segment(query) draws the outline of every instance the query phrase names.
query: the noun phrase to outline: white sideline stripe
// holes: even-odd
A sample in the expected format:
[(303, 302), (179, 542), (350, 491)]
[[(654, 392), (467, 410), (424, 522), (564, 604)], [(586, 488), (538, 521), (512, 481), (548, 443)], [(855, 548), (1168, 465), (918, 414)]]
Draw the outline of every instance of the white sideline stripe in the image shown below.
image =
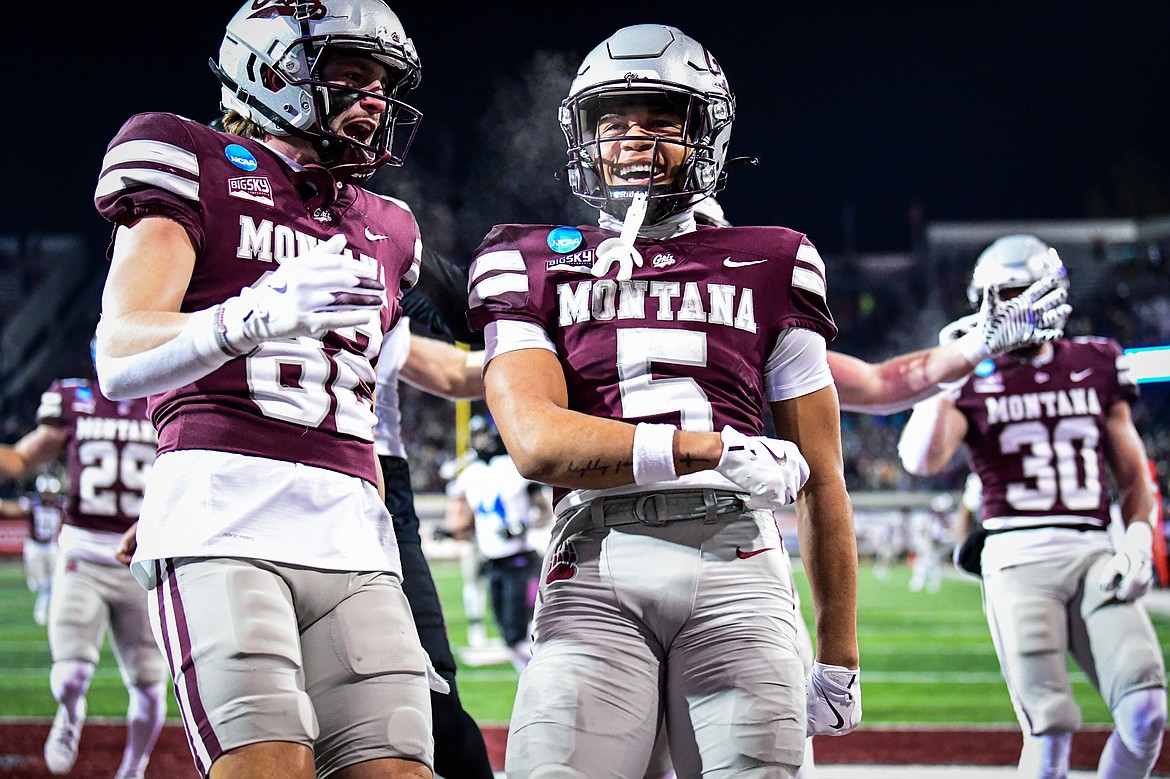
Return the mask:
[[(1003, 676), (998, 672), (968, 672), (960, 673), (941, 671), (937, 672), (865, 672), (862, 678), (863, 685), (867, 683), (947, 683), (970, 684), (1003, 683)], [(514, 671), (504, 670), (483, 670), (467, 669), (461, 667), (458, 671), (457, 678), (478, 681), (515, 681), (517, 677)], [(1071, 672), (1070, 677), (1073, 682), (1087, 684), (1089, 680), (1082, 672)]]
[[(49, 668), (48, 663), (42, 667), (16, 668), (9, 667), (0, 669), (0, 674), (6, 678), (48, 678)], [(121, 679), (121, 676), (117, 668), (109, 669), (99, 668), (94, 675), (93, 679)]]

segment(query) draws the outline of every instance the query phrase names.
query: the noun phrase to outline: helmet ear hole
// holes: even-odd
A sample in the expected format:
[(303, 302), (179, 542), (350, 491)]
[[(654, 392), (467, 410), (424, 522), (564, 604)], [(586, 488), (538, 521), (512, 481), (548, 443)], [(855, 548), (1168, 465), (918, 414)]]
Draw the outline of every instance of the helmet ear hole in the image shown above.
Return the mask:
[(284, 78), (273, 68), (266, 64), (261, 64), (260, 69), (260, 83), (271, 92), (276, 93), (282, 90), (288, 85)]

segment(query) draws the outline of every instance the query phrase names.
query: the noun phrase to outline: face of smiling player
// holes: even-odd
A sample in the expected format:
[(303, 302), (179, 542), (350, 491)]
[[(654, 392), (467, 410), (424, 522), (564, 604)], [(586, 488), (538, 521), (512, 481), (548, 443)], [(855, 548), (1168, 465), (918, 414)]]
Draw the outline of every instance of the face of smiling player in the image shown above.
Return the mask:
[(676, 183), (678, 174), (690, 151), (682, 142), (684, 138), (685, 120), (684, 111), (667, 104), (657, 104), (631, 100), (614, 106), (601, 115), (597, 123), (596, 136), (600, 144), (602, 169), (606, 184), (611, 187), (628, 187), (644, 189), (652, 182), (655, 189), (668, 188)]

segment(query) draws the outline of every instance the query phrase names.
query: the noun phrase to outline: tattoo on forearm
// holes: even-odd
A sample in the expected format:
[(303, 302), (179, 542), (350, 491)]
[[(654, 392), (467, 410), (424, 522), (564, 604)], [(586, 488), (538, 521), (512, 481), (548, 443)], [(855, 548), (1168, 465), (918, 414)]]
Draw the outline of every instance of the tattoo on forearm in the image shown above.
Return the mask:
[(620, 460), (615, 463), (603, 463), (599, 457), (580, 463), (571, 460), (565, 467), (570, 472), (582, 476), (593, 474), (608, 475), (612, 468), (615, 475), (621, 474), (623, 470), (633, 467), (631, 461)]
[(712, 468), (719, 463), (713, 462), (710, 458), (693, 456), (690, 452), (685, 452), (681, 454), (681, 461), (685, 466), (690, 467), (697, 465), (704, 465), (710, 463)]

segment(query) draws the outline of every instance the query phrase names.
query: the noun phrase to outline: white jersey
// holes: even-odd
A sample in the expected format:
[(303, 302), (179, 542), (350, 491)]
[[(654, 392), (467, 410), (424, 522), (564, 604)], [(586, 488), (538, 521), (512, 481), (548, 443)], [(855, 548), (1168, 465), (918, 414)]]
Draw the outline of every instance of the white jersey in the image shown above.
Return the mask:
[(529, 496), (530, 486), (534, 484), (520, 474), (509, 455), (500, 455), (487, 462), (477, 460), (461, 472), (448, 488), (448, 496), (452, 498), (464, 497), (474, 513), (476, 543), (482, 556), (488, 559), (498, 559), (533, 550), (534, 547), (527, 531), (537, 512)]

